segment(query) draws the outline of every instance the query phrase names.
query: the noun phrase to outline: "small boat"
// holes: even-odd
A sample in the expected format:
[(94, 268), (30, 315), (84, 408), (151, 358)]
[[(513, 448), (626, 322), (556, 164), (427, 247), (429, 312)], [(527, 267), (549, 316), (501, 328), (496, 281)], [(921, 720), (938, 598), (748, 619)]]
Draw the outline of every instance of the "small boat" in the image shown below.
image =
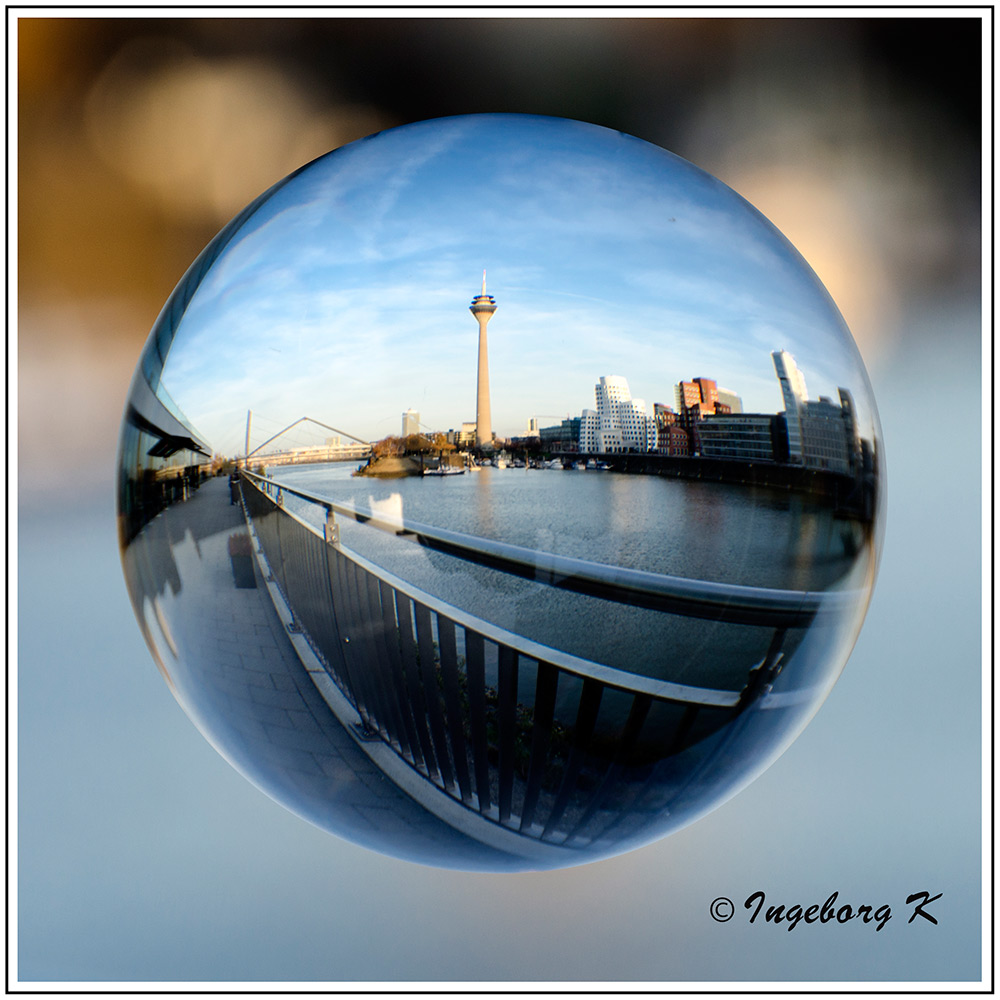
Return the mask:
[(459, 466), (440, 466), (436, 468), (426, 468), (422, 471), (424, 476), (442, 476), (459, 475), (464, 474), (466, 468)]

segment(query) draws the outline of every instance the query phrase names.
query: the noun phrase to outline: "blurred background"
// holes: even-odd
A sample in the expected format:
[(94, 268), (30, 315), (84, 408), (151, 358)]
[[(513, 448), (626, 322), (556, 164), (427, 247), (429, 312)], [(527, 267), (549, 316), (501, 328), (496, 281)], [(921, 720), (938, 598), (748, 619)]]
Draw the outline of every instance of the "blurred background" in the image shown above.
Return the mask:
[[(990, 11), (945, 16), (728, 18), (452, 17), (63, 17), (8, 14), (17, 45), (18, 668), (17, 976), (23, 981), (562, 982), (979, 981), (982, 937), (982, 196), (983, 49)], [(584, 868), (536, 875), (494, 876), (441, 872), (383, 858), (319, 832), (266, 799), (218, 757), (172, 701), (138, 635), (118, 565), (113, 502), (115, 443), (131, 372), (160, 307), (195, 256), (230, 217), (277, 179), (330, 149), (383, 128), (443, 115), (505, 111), (555, 115), (607, 125), (665, 147), (721, 178), (776, 224), (811, 264), (845, 315), (868, 367), (885, 430), (889, 503), (883, 565), (866, 626), (838, 687), (801, 738), (761, 779), (715, 813), (656, 846)], [(833, 890), (853, 905), (891, 903), (895, 917), (877, 936), (870, 926), (750, 926), (739, 903), (759, 888), (775, 903), (821, 903)], [(906, 895), (924, 889), (944, 895), (931, 908), (940, 922), (907, 921)], [(736, 919), (713, 923), (708, 904), (722, 894), (738, 901)]]

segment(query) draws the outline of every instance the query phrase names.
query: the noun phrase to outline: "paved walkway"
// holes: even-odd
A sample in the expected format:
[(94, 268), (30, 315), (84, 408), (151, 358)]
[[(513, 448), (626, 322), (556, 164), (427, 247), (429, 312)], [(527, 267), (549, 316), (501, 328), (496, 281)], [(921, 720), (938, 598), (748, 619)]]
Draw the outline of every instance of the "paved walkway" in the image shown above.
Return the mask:
[(188, 500), (165, 510), (130, 545), (125, 557), (128, 574), (146, 595), (144, 619), (180, 702), (229, 761), (282, 804), (320, 826), (367, 847), (429, 863), (462, 868), (522, 866), (459, 833), (419, 805), (382, 774), (332, 713), (298, 658), (255, 567), (256, 588), (237, 588), (229, 555), (230, 539), (248, 537), (240, 508), (230, 504), (226, 479), (210, 479)]

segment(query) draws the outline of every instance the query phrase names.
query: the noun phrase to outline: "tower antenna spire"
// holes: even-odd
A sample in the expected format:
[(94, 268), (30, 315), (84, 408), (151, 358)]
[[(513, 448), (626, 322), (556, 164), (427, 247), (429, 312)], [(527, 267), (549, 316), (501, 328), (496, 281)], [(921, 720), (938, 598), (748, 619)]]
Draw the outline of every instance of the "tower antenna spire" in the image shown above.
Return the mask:
[(481, 293), (484, 297), (486, 294), (485, 290), (486, 276), (486, 270), (484, 269), (483, 273), (482, 286), (482, 291)]

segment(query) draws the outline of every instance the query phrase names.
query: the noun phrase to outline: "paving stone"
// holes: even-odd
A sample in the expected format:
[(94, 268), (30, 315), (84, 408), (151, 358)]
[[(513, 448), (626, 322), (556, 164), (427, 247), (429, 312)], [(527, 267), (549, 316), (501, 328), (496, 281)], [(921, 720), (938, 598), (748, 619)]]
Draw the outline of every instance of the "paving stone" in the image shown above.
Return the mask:
[(292, 728), (281, 727), (265, 724), (269, 736), (276, 745), (284, 747), (290, 747), (320, 754), (324, 753), (329, 746), (329, 741), (323, 733), (307, 732)]
[(298, 692), (279, 690), (270, 685), (269, 687), (255, 686), (251, 689), (251, 697), (256, 703), (290, 709), (301, 709), (305, 706), (302, 697)]

